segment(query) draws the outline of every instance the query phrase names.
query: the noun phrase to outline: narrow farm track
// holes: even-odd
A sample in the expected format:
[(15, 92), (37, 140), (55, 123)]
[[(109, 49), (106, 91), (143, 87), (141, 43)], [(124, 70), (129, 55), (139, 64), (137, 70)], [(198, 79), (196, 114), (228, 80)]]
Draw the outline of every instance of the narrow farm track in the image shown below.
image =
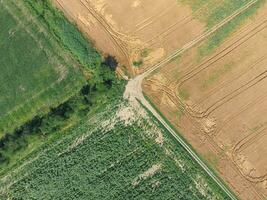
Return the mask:
[[(184, 72), (185, 74), (175, 84), (175, 88), (172, 90), (175, 91), (175, 98), (179, 105), (183, 105), (184, 103), (180, 98), (178, 92), (181, 87), (188, 81), (195, 76), (196, 76), (202, 71), (206, 69), (215, 63), (219, 61), (246, 42), (264, 30), (266, 30), (267, 25), (267, 21), (264, 16), (264, 19), (260, 23), (253, 25), (249, 27), (249, 31), (247, 31), (247, 27), (239, 32), (239, 37), (229, 42), (228, 46), (220, 51), (210, 58), (209, 58), (202, 63), (196, 66), (192, 65), (188, 66), (189, 72)], [(206, 101), (206, 95), (205, 98), (200, 99), (197, 103), (189, 107), (185, 105), (183, 106), (188, 114), (192, 117), (201, 119), (206, 116), (205, 111), (196, 111), (196, 107), (204, 101)], [(232, 81), (244, 75), (254, 68), (266, 59), (265, 55), (259, 58), (256, 62), (251, 64), (249, 71), (244, 71), (232, 80)], [(231, 81), (227, 82), (223, 82), (207, 94), (209, 97), (213, 95), (221, 89), (227, 85), (231, 84)]]
[(187, 81), (194, 77), (201, 72), (209, 67), (213, 64), (220, 60), (230, 53), (235, 50), (243, 44), (244, 44), (250, 39), (255, 36), (262, 31), (266, 29), (267, 25), (267, 20), (264, 20), (264, 21), (255, 27), (247, 33), (240, 38), (239, 38), (221, 51), (217, 53), (210, 58), (206, 60), (202, 63), (196, 66), (191, 65), (188, 67), (187, 68), (191, 70), (187, 72), (180, 78), (178, 85), (178, 87), (180, 87)]
[[(228, 94), (224, 96), (220, 99), (209, 106), (206, 110), (202, 111), (195, 111), (195, 107), (206, 101), (206, 99), (217, 93), (228, 85), (233, 81), (238, 79), (247, 74), (253, 69), (266, 60), (266, 54), (258, 59), (247, 68), (249, 70), (244, 70), (236, 76), (231, 79), (220, 84), (206, 95), (195, 103), (191, 110), (193, 114), (196, 118), (201, 118), (206, 117), (209, 115), (221, 106), (228, 102), (238, 95), (234, 94), (236, 93), (240, 94), (241, 89), (242, 93), (243, 92), (261, 82), (257, 80), (257, 82), (248, 87), (257, 77), (261, 76), (260, 74), (252, 80), (247, 82), (247, 84), (241, 86), (235, 90)], [(239, 38), (220, 52), (214, 56), (203, 63), (194, 68), (191, 72), (182, 77), (180, 81), (177, 85), (177, 88), (173, 91), (176, 91), (176, 98), (178, 99), (179, 97), (177, 93), (182, 85), (193, 77), (198, 75), (202, 71), (206, 69), (216, 62), (222, 59), (231, 52), (257, 34), (261, 32), (266, 29), (267, 25), (265, 19), (264, 21), (247, 33), (241, 38)], [(194, 69), (199, 70), (192, 75)], [(259, 80), (263, 81), (264, 77)], [(203, 65), (205, 66), (202, 69), (201, 66)], [(246, 87), (248, 88), (242, 90), (242, 89)], [(191, 77), (186, 77), (189, 75)]]
[[(267, 60), (267, 55), (263, 55), (265, 56), (259, 58), (256, 62), (250, 65), (249, 68), (244, 70), (240, 71), (240, 73), (232, 77), (230, 80), (226, 81), (222, 81), (222, 83), (217, 86), (219, 87), (216, 87), (213, 89), (208, 93), (207, 92), (207, 97), (211, 97), (212, 95), (216, 94), (216, 91), (218, 91), (222, 89), (224, 87), (226, 87), (230, 85), (232, 81), (233, 81), (239, 78), (244, 76), (249, 73), (257, 67), (257, 66)], [(198, 105), (203, 104), (206, 98), (203, 97), (196, 101), (195, 105), (193, 107)]]
[(175, 51), (169, 56), (155, 65), (153, 67), (142, 74), (137, 77), (146, 77), (150, 75), (151, 73), (157, 69), (158, 69), (167, 64), (178, 56), (182, 54), (193, 47), (194, 46), (205, 39), (212, 34), (222, 27), (233, 19), (241, 14), (252, 6), (258, 2), (258, 0), (254, 0), (250, 2), (243, 7), (239, 9), (231, 15), (229, 16), (213, 27), (199, 36), (193, 40), (184, 45), (182, 48)]
[[(148, 47), (150, 47), (154, 45), (158, 42), (158, 38), (165, 38), (169, 35), (173, 33), (177, 28), (181, 29), (184, 26), (190, 23), (191, 22), (201, 14), (199, 13), (205, 12), (207, 11), (208, 3), (207, 3), (202, 7), (198, 9), (192, 14), (187, 15), (183, 17), (183, 18), (178, 21), (177, 21), (158, 34), (157, 34), (150, 39), (144, 42), (148, 44)], [(220, 1), (216, 0), (213, 2), (211, 3), (216, 3), (216, 6), (214, 6), (215, 8), (221, 6), (219, 5), (223, 3), (223, 1)]]
[[(225, 48), (223, 49), (219, 52), (215, 54), (210, 58), (206, 59), (204, 62), (199, 65), (195, 66), (193, 64), (187, 67), (189, 70), (189, 72), (184, 72), (186, 73), (179, 81), (179, 87), (185, 83), (185, 82), (193, 77), (211, 65), (218, 61), (246, 42), (250, 39), (258, 34), (262, 31), (267, 27), (267, 21), (265, 18), (262, 22), (255, 26), (253, 23), (253, 27), (251, 30), (247, 31), (250, 27), (247, 27), (243, 30), (239, 32), (240, 37), (236, 38), (238, 39), (235, 38), (235, 41), (231, 41), (229, 45)], [(200, 67), (204, 65), (207, 65), (203, 68)], [(246, 33), (244, 35), (244, 32), (248, 32)], [(198, 72), (193, 72), (195, 71), (197, 71)]]
[[(219, 61), (246, 42), (253, 37), (265, 30), (267, 26), (267, 20), (264, 20), (264, 21), (251, 30), (243, 36), (232, 43), (224, 49), (210, 58), (206, 60), (201, 64), (196, 66), (196, 67), (191, 66), (187, 68), (194, 68), (188, 72), (181, 78), (177, 84), (175, 91), (176, 91), (176, 98), (179, 98), (179, 95), (177, 93), (182, 86), (188, 81), (199, 74), (201, 72), (211, 66), (215, 63)], [(219, 85), (211, 91), (205, 96), (205, 99), (203, 98), (197, 101), (193, 107), (195, 107), (203, 102), (208, 97), (212, 96), (222, 88), (231, 83), (231, 81), (227, 80), (230, 82), (225, 82)], [(248, 71), (245, 71), (238, 75), (238, 77), (234, 77), (232, 81), (244, 75), (254, 68), (266, 59), (265, 55), (258, 60), (250, 66)], [(210, 114), (209, 110), (219, 102), (215, 102), (215, 104), (210, 106), (206, 111), (199, 112), (194, 114), (200, 118), (204, 117)], [(226, 98), (224, 96), (220, 101)], [(214, 111), (213, 109), (212, 112)]]
[(235, 196), (224, 184), (213, 172), (199, 157), (192, 149), (174, 130), (153, 107), (146, 99), (143, 94), (142, 87), (142, 81), (147, 77), (153, 72), (158, 69), (164, 66), (178, 56), (182, 54), (215, 32), (236, 17), (258, 2), (258, 0), (253, 0), (247, 4), (219, 23), (209, 30), (199, 36), (176, 51), (171, 55), (152, 67), (142, 74), (129, 81), (126, 87), (126, 91), (125, 92), (124, 97), (132, 101), (138, 99), (152, 114), (172, 135), (186, 150), (192, 157), (218, 185), (229, 197), (230, 199), (234, 200), (238, 199)]
[[(165, 93), (173, 104), (180, 108), (182, 111), (184, 116), (186, 116), (191, 122), (192, 120), (192, 126), (193, 126), (195, 130), (201, 130), (202, 128), (199, 123), (194, 123), (194, 121), (195, 119), (191, 111), (187, 109), (190, 109), (184, 105), (181, 99), (178, 99), (178, 103), (177, 100), (173, 95), (173, 91), (166, 86), (164, 86), (160, 87), (161, 85), (162, 84), (158, 84), (157, 81), (156, 81), (152, 83), (155, 85), (157, 85), (157, 83), (160, 88), (157, 89), (158, 93), (159, 92)], [(257, 183), (262, 181), (263, 179), (264, 178), (258, 179), (257, 177), (257, 180), (250, 177), (243, 173), (239, 168), (236, 162), (235, 161), (234, 157), (232, 157), (232, 162), (234, 163), (228, 163), (234, 167), (232, 169), (238, 174), (239, 174), (244, 177), (248, 180), (253, 183)], [(221, 152), (220, 148), (214, 141), (212, 136), (209, 136), (206, 138), (212, 148), (212, 152), (218, 154), (222, 153)], [(254, 194), (258, 196), (260, 196), (260, 194), (255, 191), (254, 190)]]

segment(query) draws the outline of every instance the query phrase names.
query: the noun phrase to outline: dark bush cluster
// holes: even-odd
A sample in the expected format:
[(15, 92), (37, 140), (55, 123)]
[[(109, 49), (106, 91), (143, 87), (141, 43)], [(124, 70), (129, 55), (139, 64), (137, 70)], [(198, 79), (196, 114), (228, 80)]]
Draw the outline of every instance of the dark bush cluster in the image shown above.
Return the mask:
[[(40, 137), (39, 139), (45, 139), (47, 135), (59, 131), (68, 124), (71, 117), (75, 115), (80, 118), (85, 117), (90, 110), (92, 106), (96, 106), (100, 105), (102, 101), (106, 101), (110, 97), (112, 97), (112, 95), (116, 95), (116, 88), (119, 84), (115, 85), (117, 82), (114, 71), (108, 66), (103, 62), (99, 68), (94, 74), (94, 78), (90, 82), (81, 88), (80, 92), (65, 102), (56, 107), (51, 108), (47, 114), (43, 116), (37, 116), (14, 131), (14, 132), (5, 134), (5, 136), (0, 139), (0, 163), (8, 163), (10, 155), (28, 146), (28, 142), (27, 137), (33, 135)], [(114, 85), (114, 89), (112, 88)]]
[(5, 136), (0, 139), (0, 163), (8, 163), (11, 156), (16, 152), (28, 146), (29, 141), (29, 137), (33, 136), (39, 139), (45, 139), (47, 135), (59, 131), (69, 123), (72, 117), (81, 118), (88, 114), (89, 111), (94, 107), (100, 106), (111, 98), (120, 95), (124, 84), (118, 80), (115, 74), (115, 71), (118, 65), (117, 61), (112, 55), (107, 55), (103, 61), (101, 56), (93, 46), (77, 28), (74, 24), (70, 23), (64, 16), (64, 15), (53, 7), (48, 0), (36, 1), (28, 0), (24, 0), (25, 5), (29, 7), (32, 14), (36, 16), (46, 27), (50, 31), (51, 35), (55, 37), (60, 45), (73, 56), (81, 65), (81, 69), (88, 71), (91, 75), (86, 85), (81, 88), (80, 92), (72, 97), (68, 100), (55, 107), (52, 107), (48, 113), (37, 116), (11, 133), (6, 133)]

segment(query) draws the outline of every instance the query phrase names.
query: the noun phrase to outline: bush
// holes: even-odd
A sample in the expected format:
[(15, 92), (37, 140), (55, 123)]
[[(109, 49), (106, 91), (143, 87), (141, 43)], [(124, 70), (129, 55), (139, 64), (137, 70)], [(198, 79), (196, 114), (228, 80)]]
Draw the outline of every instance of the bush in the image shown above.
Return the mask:
[(116, 59), (114, 59), (116, 58), (110, 55), (109, 55), (105, 58), (104, 65), (105, 65), (109, 67), (110, 69), (115, 71), (118, 65), (118, 63)]

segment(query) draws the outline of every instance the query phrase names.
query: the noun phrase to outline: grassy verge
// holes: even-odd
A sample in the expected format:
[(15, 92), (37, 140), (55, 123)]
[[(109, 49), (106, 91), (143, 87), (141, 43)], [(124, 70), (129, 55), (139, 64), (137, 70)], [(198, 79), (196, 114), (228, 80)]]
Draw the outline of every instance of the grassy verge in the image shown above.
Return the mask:
[[(101, 57), (79, 32), (75, 26), (71, 24), (46, 1), (36, 1), (24, 0), (38, 18), (57, 39), (58, 43), (68, 51), (79, 61), (88, 81), (79, 92), (57, 106), (52, 108), (45, 114), (39, 115), (13, 132), (7, 135), (0, 142), (1, 164), (0, 177), (0, 198), (5, 199), (109, 199), (172, 199), (177, 198), (187, 200), (196, 200), (215, 197), (222, 200), (228, 199), (213, 183), (190, 157), (184, 149), (177, 145), (173, 145), (173, 140), (169, 137), (165, 137), (166, 145), (162, 146), (155, 142), (155, 137), (151, 135), (164, 130), (157, 127), (150, 120), (141, 118), (128, 124), (123, 119), (117, 119), (123, 117), (121, 111), (124, 105), (117, 103), (121, 99), (124, 83), (116, 79), (113, 66), (108, 65), (109, 61), (103, 61)], [(151, 174), (152, 166), (160, 166), (158, 171)], [(179, 170), (177, 160), (181, 161), (184, 165)], [(200, 191), (196, 182), (203, 183)]]
[(54, 7), (49, 0), (37, 1), (27, 0), (23, 0), (25, 3), (36, 16), (38, 16), (38, 20), (44, 24), (57, 39), (61, 46), (65, 48), (66, 50), (70, 51), (73, 56), (85, 67), (91, 70), (95, 69), (101, 65), (101, 57), (91, 42), (87, 40), (85, 36), (81, 33), (75, 25), (71, 23), (65, 18), (64, 14)]

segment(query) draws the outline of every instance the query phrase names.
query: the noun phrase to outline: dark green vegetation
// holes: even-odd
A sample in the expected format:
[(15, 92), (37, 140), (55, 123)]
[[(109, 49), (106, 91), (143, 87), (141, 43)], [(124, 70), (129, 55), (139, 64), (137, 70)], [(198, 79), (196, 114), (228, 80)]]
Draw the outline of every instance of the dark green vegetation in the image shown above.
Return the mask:
[(34, 13), (38, 18), (38, 20), (44, 24), (54, 36), (61, 45), (61, 46), (70, 51), (79, 62), (90, 70), (92, 71), (96, 68), (101, 64), (101, 57), (98, 53), (93, 47), (91, 43), (82, 35), (75, 25), (71, 24), (70, 22), (66, 20), (62, 13), (55, 9), (51, 4), (49, 0), (36, 1), (28, 0), (23, 0)]
[[(75, 26), (71, 24), (56, 10), (46, 0), (38, 1), (27, 0), (19, 1), (14, 5), (15, 0), (8, 1), (3, 0), (0, 5), (15, 8), (23, 8), (35, 23), (29, 23), (29, 27), (36, 24), (41, 25), (43, 31), (33, 30), (33, 34), (40, 34), (45, 33), (45, 37), (53, 39), (53, 43), (57, 48), (49, 48), (49, 52), (55, 51), (53, 55), (61, 55), (75, 65), (70, 65), (68, 69), (76, 69), (78, 74), (67, 72), (73, 82), (69, 81), (70, 86), (74, 85), (73, 81), (78, 83), (74, 91), (73, 87), (53, 90), (69, 95), (65, 98), (57, 97), (57, 103), (46, 104), (46, 111), (32, 111), (34, 117), (15, 130), (6, 132), (0, 141), (0, 199), (93, 199), (181, 199), (185, 200), (214, 199), (227, 199), (224, 193), (190, 157), (184, 149), (169, 136), (167, 132), (151, 119), (141, 107), (136, 110), (121, 99), (124, 88), (124, 82), (116, 78), (115, 71), (118, 62), (110, 55), (104, 60), (79, 32)], [(18, 30), (22, 33), (26, 28)], [(43, 39), (37, 38), (37, 43)], [(36, 72), (43, 72), (39, 68)], [(48, 64), (57, 60), (53, 59)], [(36, 55), (32, 54), (38, 61)], [(4, 15), (1, 9), (0, 14)]]
[[(207, 30), (219, 23), (223, 20), (248, 3), (252, 0), (224, 0), (220, 1), (208, 0), (177, 0), (180, 2), (190, 5), (194, 13), (194, 17), (205, 23)], [(220, 45), (224, 42), (226, 38), (230, 36), (235, 31), (248, 19), (254, 15), (257, 11), (267, 0), (260, 0), (248, 9), (225, 25), (220, 29), (213, 34), (206, 40), (203, 43), (199, 49), (199, 59), (211, 53)]]
[(80, 120), (100, 106), (113, 99), (118, 93), (122, 93), (123, 84), (117, 80), (114, 74), (103, 63), (102, 68), (102, 72), (100, 76), (102, 80), (95, 83), (90, 82), (81, 89), (80, 92), (55, 108), (51, 108), (50, 112), (44, 115), (37, 116), (13, 132), (4, 136), (0, 140), (0, 173), (4, 172), (15, 165), (18, 161), (25, 157), (32, 151), (45, 142), (61, 131), (70, 127), (74, 124), (79, 122)]
[[(129, 106), (118, 98), (115, 98), (98, 110), (97, 114), (90, 115), (82, 121), (63, 133), (64, 137), (58, 138), (47, 143), (38, 151), (32, 154), (24, 161), (25, 165), (17, 171), (15, 171), (5, 178), (0, 180), (0, 196), (4, 199), (8, 197), (12, 199), (107, 199), (173, 199), (194, 200), (219, 199), (226, 200), (227, 198), (190, 157), (184, 149), (170, 138), (167, 132), (162, 129), (156, 124), (151, 122), (151, 118), (144, 118), (135, 112), (131, 124), (126, 125), (124, 121), (119, 117), (121, 112)], [(158, 139), (159, 134), (163, 134), (164, 139), (162, 144)], [(138, 112), (142, 111), (141, 107)]]
[(0, 53), (0, 94), (0, 137), (2, 137), (6, 131), (12, 131), (17, 127), (29, 120), (35, 115), (48, 112), (49, 108), (57, 105), (71, 96), (79, 90), (85, 82), (79, 67), (79, 63), (73, 59), (68, 53), (61, 48), (53, 35), (51, 35), (46, 26), (40, 22), (39, 18), (31, 14), (23, 2), (24, 1), (6, 0), (0, 1), (0, 46), (1, 44)]
[[(0, 173), (7, 170), (51, 137), (54, 133), (66, 128), (78, 121), (94, 108), (109, 100), (112, 95), (116, 95), (117, 91), (124, 86), (118, 81), (115, 75), (115, 70), (118, 64), (112, 56), (108, 56), (103, 62), (101, 57), (92, 46), (77, 29), (74, 25), (70, 24), (62, 15), (45, 1), (25, 1), (14, 5), (12, 1), (4, 1), (0, 6), (6, 7), (2, 11), (9, 9), (17, 9), (22, 8), (28, 11), (27, 15), (31, 15), (35, 22), (43, 26), (43, 31), (46, 31), (45, 36), (37, 38), (35, 42), (42, 42), (42, 37), (50, 37), (55, 39), (54, 45), (58, 45), (56, 50), (51, 47), (50, 53), (55, 50), (54, 54), (58, 56), (57, 52), (62, 52), (62, 56), (66, 57), (72, 55), (78, 60), (76, 62), (69, 59), (76, 68), (77, 74), (73, 73), (69, 70), (63, 73), (68, 73), (70, 77), (63, 80), (50, 90), (44, 91), (44, 95), (35, 97), (39, 100), (34, 100), (45, 107), (37, 107), (38, 111), (36, 113), (34, 101), (29, 101), (28, 107), (21, 107), (23, 119), (27, 120), (24, 125), (19, 126), (15, 124), (16, 129), (13, 131), (4, 131), (0, 139)], [(32, 67), (35, 72), (27, 71), (26, 76), (21, 72), (17, 81), (16, 72), (28, 67), (27, 63), (20, 63), (16, 61), (17, 65), (12, 66), (12, 63), (8, 63), (3, 67), (6, 71), (10, 69), (9, 66), (14, 70), (9, 72), (14, 79), (10, 79), (8, 83), (2, 84), (2, 87), (8, 88), (10, 82), (16, 89), (18, 80), (24, 85), (24, 81), (33, 88), (32, 93), (27, 94), (34, 96), (33, 92), (42, 91), (43, 85), (38, 86), (38, 82), (34, 83), (30, 76), (39, 75), (37, 80), (44, 79), (44, 83), (48, 83), (55, 73), (51, 70), (43, 74), (43, 70), (49, 69), (53, 69), (53, 65), (41, 66), (45, 69), (35, 67), (36, 62), (44, 61), (40, 57), (24, 50), (24, 52), (19, 59), (33, 61)], [(8, 46), (9, 50), (20, 42), (25, 44), (26, 38), (21, 36), (24, 30), (19, 29), (17, 35), (19, 40), (14, 41), (14, 46)], [(3, 54), (3, 60), (11, 61), (15, 61), (15, 57), (9, 60), (9, 56), (17, 56), (8, 51), (8, 55)], [(28, 108), (32, 109), (30, 115), (26, 118), (24, 115)], [(37, 8), (39, 7), (44, 9), (30, 10), (26, 8)], [(56, 24), (50, 25), (49, 21), (54, 21)], [(85, 77), (81, 73), (77, 66), (81, 68)], [(11, 113), (15, 121), (17, 115)], [(17, 93), (18, 98), (25, 97)], [(10, 118), (1, 118), (1, 122)], [(38, 52), (37, 47), (31, 51)], [(45, 58), (50, 59), (49, 55), (44, 55)], [(12, 119), (9, 123), (14, 126)], [(43, 100), (49, 100), (47, 104)], [(56, 103), (52, 102), (55, 97)], [(6, 11), (7, 15), (11, 11)], [(30, 48), (33, 46), (29, 46), (25, 48)], [(54, 93), (59, 96), (53, 96)], [(28, 119), (33, 116), (32, 120)], [(45, 97), (50, 99), (42, 99)]]

